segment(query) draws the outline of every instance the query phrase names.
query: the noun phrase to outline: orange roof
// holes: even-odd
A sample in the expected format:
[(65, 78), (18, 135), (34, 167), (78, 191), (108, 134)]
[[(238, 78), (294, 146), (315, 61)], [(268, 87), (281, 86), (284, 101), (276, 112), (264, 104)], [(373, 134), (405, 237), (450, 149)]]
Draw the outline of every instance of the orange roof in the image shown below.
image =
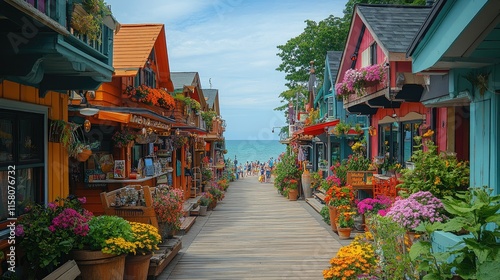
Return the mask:
[(157, 61), (160, 86), (165, 87), (173, 92), (173, 85), (170, 79), (166, 41), (166, 37), (163, 24), (151, 24), (122, 24), (119, 31), (115, 36), (114, 40), (113, 61), (113, 66), (115, 69), (115, 76), (135, 76), (139, 68), (144, 66), (154, 46)]

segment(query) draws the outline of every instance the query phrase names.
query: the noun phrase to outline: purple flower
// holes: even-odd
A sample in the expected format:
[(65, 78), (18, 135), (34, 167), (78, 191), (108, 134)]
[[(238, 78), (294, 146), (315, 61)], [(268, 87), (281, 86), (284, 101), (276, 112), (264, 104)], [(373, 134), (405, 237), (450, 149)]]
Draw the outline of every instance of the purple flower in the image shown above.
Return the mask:
[(81, 204), (85, 204), (86, 202), (86, 197), (82, 197), (77, 199), (79, 200)]
[(19, 225), (16, 225), (15, 231), (15, 235), (19, 237), (24, 237), (25, 231), (24, 233), (24, 228), (22, 224), (17, 224)]
[(57, 204), (53, 202), (50, 202), (47, 207), (52, 210), (56, 210), (57, 206)]
[(429, 192), (420, 191), (411, 195), (406, 199), (397, 199), (386, 215), (390, 217), (397, 223), (407, 229), (412, 230), (419, 226), (420, 222), (430, 222), (432, 223), (446, 220), (447, 218), (444, 214), (444, 207), (441, 201)]

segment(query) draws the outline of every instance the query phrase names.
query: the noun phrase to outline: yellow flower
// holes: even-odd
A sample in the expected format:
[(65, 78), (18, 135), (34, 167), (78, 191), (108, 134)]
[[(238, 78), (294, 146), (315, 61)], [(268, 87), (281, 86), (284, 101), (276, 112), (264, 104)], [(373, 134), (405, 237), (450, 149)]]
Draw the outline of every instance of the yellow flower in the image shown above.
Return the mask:
[(429, 130), (422, 135), (424, 137), (429, 138), (433, 136), (434, 135), (434, 131), (429, 129)]
[(441, 181), (440, 177), (436, 176), (435, 178), (434, 185), (438, 185), (442, 182)]

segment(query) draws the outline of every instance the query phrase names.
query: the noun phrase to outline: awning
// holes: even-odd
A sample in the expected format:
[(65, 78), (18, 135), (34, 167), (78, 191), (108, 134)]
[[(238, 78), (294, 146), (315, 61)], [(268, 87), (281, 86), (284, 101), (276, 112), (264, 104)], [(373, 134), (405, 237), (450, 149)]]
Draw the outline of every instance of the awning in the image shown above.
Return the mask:
[(127, 113), (119, 113), (117, 112), (103, 111), (102, 110), (98, 112), (98, 114), (97, 118), (101, 120), (106, 120), (118, 122), (123, 123), (129, 123), (130, 121), (131, 115)]
[(310, 126), (304, 127), (304, 134), (309, 135), (319, 135), (323, 133), (325, 133), (325, 128), (337, 125), (339, 122), (338, 118), (337, 120), (332, 121), (318, 124)]

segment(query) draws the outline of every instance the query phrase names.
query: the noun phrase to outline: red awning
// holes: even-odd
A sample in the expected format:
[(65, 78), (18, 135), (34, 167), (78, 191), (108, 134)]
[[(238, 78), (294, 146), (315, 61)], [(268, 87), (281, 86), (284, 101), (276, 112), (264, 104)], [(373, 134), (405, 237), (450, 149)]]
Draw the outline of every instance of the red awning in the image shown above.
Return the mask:
[(339, 122), (338, 118), (337, 120), (332, 121), (318, 124), (310, 126), (304, 127), (303, 132), (306, 135), (319, 135), (326, 132), (325, 129), (326, 128), (337, 125)]

